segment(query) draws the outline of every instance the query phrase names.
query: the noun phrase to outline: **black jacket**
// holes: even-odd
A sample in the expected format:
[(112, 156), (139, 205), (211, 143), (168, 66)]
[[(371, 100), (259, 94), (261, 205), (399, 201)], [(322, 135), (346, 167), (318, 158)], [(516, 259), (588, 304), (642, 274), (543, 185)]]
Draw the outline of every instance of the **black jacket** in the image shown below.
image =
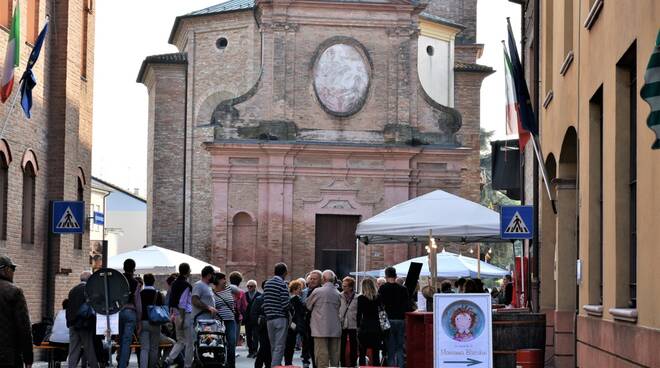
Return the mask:
[(169, 307), (174, 308), (178, 308), (178, 306), (181, 296), (186, 289), (192, 290), (191, 284), (187, 281), (185, 277), (179, 276), (172, 285), (170, 289), (170, 294), (168, 298), (169, 300)]
[(255, 298), (254, 302), (249, 315), (250, 324), (259, 325), (259, 317), (264, 321), (266, 320), (264, 311), (263, 306), (263, 295), (259, 295), (259, 296)]
[(82, 305), (87, 301), (86, 286), (86, 282), (82, 282), (71, 289), (68, 295), (68, 306), (66, 310), (66, 319), (68, 328), (72, 328), (75, 326), (78, 314)]
[(291, 297), (290, 301), (291, 309), (293, 317), (292, 318), (292, 322), (296, 324), (296, 333), (305, 333), (306, 329), (306, 318), (307, 310), (300, 297), (296, 295)]
[(253, 318), (253, 314), (252, 311), (256, 304), (256, 299), (263, 295), (262, 294), (262, 293), (257, 291), (252, 298), (249, 297), (249, 293), (246, 293), (245, 296), (247, 300), (247, 306), (245, 314), (246, 318), (244, 319), (244, 323), (247, 325), (255, 325), (259, 322), (258, 321), (257, 317)]
[(390, 320), (405, 320), (405, 313), (412, 311), (412, 305), (407, 288), (396, 283), (387, 282), (379, 288), (378, 295), (378, 299), (385, 309)]
[(21, 367), (25, 364), (33, 364), (32, 338), (30, 319), (26, 302), (24, 295), (21, 289), (8, 280), (0, 279), (0, 364), (4, 364), (17, 367)]
[(163, 305), (163, 299), (162, 295), (158, 290), (152, 289), (143, 289), (140, 293), (141, 299), (142, 313), (141, 317), (142, 321), (149, 321), (148, 314), (148, 305), (155, 305), (159, 306)]

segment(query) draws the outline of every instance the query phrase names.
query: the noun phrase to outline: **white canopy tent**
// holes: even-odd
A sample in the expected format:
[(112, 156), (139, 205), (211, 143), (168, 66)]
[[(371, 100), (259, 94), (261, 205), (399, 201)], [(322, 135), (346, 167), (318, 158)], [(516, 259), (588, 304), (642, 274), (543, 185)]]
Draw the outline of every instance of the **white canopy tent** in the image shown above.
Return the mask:
[(498, 213), (479, 204), (440, 190), (436, 190), (429, 193), (399, 204), (377, 215), (358, 224), (356, 234), (364, 244), (407, 243), (428, 240), (430, 232), (437, 239), (450, 242), (484, 242), (501, 241), (500, 234), (500, 217)]
[(153, 245), (150, 245), (140, 249), (119, 254), (108, 259), (108, 267), (113, 269), (122, 270), (124, 261), (129, 258), (133, 259), (136, 263), (136, 273), (150, 273), (162, 275), (177, 272), (179, 264), (184, 263), (188, 263), (191, 268), (191, 274), (201, 274), (201, 270), (207, 266), (212, 266), (216, 271), (220, 271), (220, 268), (195, 258), (186, 254)]
[[(429, 256), (430, 264), (430, 274), (436, 274), (438, 270), (436, 263), (437, 250), (433, 239), (449, 242), (500, 242), (500, 217), (498, 213), (479, 204), (441, 190), (436, 190), (399, 204), (377, 215), (358, 224), (356, 232), (356, 269), (359, 263), (359, 242), (370, 244), (429, 242), (430, 248)], [(481, 263), (477, 263), (479, 275)], [(435, 277), (432, 282), (435, 286)]]
[[(477, 259), (456, 254), (449, 252), (443, 251), (437, 254), (437, 263), (438, 267), (437, 274), (437, 278), (442, 278), (453, 279), (463, 277), (477, 277), (479, 272), (481, 278), (494, 279), (502, 278), (511, 272), (480, 260), (480, 267), (477, 266)], [(411, 259), (392, 266), (397, 270), (397, 275), (402, 276), (407, 275), (411, 263), (421, 263), (422, 267), (420, 277), (427, 277), (431, 275), (428, 256), (423, 256)], [(359, 276), (384, 277), (384, 269), (382, 270), (376, 270), (352, 273)]]

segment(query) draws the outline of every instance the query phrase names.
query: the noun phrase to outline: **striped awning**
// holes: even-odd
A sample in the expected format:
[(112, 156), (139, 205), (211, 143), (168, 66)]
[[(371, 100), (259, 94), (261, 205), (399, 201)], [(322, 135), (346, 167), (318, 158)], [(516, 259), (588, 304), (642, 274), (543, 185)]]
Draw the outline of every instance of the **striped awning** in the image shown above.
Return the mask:
[(660, 149), (660, 30), (657, 37), (655, 48), (650, 58), (645, 75), (645, 83), (640, 92), (641, 97), (650, 105), (651, 111), (647, 119), (647, 126), (655, 132), (656, 138), (652, 146), (652, 149)]

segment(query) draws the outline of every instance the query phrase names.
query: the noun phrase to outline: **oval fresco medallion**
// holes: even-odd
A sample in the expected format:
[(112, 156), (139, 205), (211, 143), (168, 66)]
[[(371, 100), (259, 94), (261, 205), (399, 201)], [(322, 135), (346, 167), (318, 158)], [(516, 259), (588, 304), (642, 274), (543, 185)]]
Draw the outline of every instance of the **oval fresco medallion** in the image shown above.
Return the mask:
[(355, 47), (347, 44), (337, 43), (324, 50), (318, 58), (314, 68), (314, 87), (317, 97), (327, 112), (340, 116), (347, 116), (357, 112), (363, 106), (369, 87), (369, 69), (364, 57)]

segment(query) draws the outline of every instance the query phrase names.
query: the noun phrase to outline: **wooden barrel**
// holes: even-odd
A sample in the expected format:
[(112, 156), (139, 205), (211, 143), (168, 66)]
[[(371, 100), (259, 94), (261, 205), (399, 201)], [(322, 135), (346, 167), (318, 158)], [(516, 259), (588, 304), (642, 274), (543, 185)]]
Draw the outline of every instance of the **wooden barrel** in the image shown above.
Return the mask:
[(519, 313), (501, 313), (495, 312), (492, 319), (493, 321), (493, 359), (494, 367), (501, 368), (516, 368), (516, 352), (520, 349), (540, 349), (544, 351), (545, 347), (546, 327), (545, 314), (529, 313), (525, 312)]

